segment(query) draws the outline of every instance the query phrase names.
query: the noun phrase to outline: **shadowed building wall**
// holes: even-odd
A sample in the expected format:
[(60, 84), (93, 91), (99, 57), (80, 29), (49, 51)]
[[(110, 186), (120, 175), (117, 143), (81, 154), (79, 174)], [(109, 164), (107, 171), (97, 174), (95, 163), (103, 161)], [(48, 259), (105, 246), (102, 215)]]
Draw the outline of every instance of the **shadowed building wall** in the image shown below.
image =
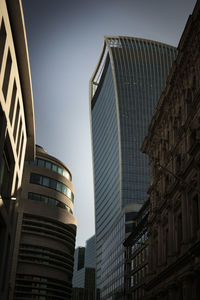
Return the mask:
[(62, 300), (71, 299), (72, 281), (76, 227), (76, 220), (73, 214), (74, 190), (70, 171), (61, 161), (47, 154), (43, 148), (37, 146), (36, 158), (35, 161), (25, 165), (23, 176), (22, 190), (20, 199), (19, 214), (12, 272), (11, 283), (13, 283), (12, 292), (10, 299), (47, 299)]
[(35, 132), (32, 87), (29, 64), (29, 60), (21, 1), (17, 0), (1, 0), (0, 3), (0, 300), (8, 299), (9, 276), (15, 233), (17, 214), (18, 196), (19, 198), (23, 170), (24, 160), (33, 160), (35, 149)]
[(149, 252), (148, 260), (149, 270), (146, 280), (146, 299), (153, 300), (161, 299), (170, 300), (179, 299), (187, 300), (192, 299), (196, 300), (200, 299), (200, 174), (199, 170), (200, 148), (200, 1), (198, 0), (192, 14), (188, 20), (178, 46), (178, 54), (168, 78), (166, 87), (159, 100), (156, 112), (149, 127), (148, 134), (143, 143), (142, 149), (144, 153), (148, 154), (150, 162), (151, 180), (149, 188), (150, 202), (150, 211), (148, 220)]
[[(123, 288), (123, 247), (122, 243), (128, 230), (125, 214), (138, 211), (147, 196), (146, 192), (149, 181), (148, 160), (140, 151), (141, 144), (145, 135), (159, 97), (165, 86), (165, 82), (171, 66), (176, 56), (176, 49), (168, 45), (148, 40), (128, 37), (105, 37), (102, 53), (96, 69), (90, 81), (90, 102), (94, 177), (95, 207), (96, 244), (97, 288), (103, 290), (102, 299), (107, 299)], [(113, 250), (118, 249), (121, 244), (120, 256)], [(102, 257), (104, 257), (104, 269), (102, 272)], [(114, 234), (118, 231), (121, 235), (120, 240), (118, 235)], [(117, 227), (116, 219), (120, 222)]]

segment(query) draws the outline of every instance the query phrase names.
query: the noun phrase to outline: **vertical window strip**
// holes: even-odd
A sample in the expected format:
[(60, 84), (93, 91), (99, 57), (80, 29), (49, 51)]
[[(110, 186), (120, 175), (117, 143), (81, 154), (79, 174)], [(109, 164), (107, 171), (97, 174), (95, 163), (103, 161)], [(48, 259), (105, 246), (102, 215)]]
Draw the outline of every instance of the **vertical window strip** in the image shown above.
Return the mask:
[(5, 101), (6, 101), (8, 89), (10, 77), (11, 68), (12, 64), (12, 60), (11, 56), (10, 51), (8, 51), (6, 63), (6, 66), (4, 75), (3, 86), (2, 88), (4, 96)]
[(19, 163), (20, 168), (21, 166), (22, 153), (24, 142), (24, 135), (22, 132), (22, 138), (20, 150)]
[(17, 156), (19, 152), (19, 147), (22, 134), (22, 117), (20, 120), (20, 124), (18, 132), (17, 145)]
[(9, 117), (11, 125), (12, 125), (13, 117), (14, 109), (15, 105), (15, 101), (16, 97), (17, 89), (15, 80), (14, 80), (12, 93), (11, 100), (9, 115)]
[(7, 34), (6, 36), (6, 31), (3, 18), (2, 19), (0, 30), (0, 71), (1, 69), (3, 58), (4, 50), (5, 48), (6, 38)]
[(19, 102), (18, 100), (16, 114), (15, 118), (14, 131), (13, 132), (14, 140), (16, 140), (17, 127), (18, 127), (19, 116), (20, 108)]

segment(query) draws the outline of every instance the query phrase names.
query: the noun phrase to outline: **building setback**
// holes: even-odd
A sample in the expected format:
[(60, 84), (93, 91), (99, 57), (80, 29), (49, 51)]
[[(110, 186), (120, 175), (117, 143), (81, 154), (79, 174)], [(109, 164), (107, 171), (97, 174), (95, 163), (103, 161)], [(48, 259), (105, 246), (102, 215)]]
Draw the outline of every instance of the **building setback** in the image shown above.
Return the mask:
[(47, 154), (45, 150), (37, 145), (36, 158), (33, 162), (26, 163), (24, 168), (22, 188), (19, 204), (19, 212), (15, 245), (11, 276), (11, 287), (10, 300), (25, 299), (29, 298), (33, 299), (54, 300), (62, 300), (71, 299), (75, 241), (76, 231), (76, 220), (73, 214), (74, 191), (71, 174), (68, 168), (59, 160)]
[(198, 0), (192, 14), (189, 18), (178, 46), (178, 55), (168, 78), (166, 87), (158, 103), (157, 110), (151, 122), (147, 136), (144, 141), (142, 149), (150, 157), (151, 183), (149, 189), (150, 198), (149, 229), (149, 272), (146, 284), (148, 299), (160, 299), (171, 300), (176, 299), (187, 300), (192, 299), (196, 300), (200, 299), (200, 183), (199, 161), (200, 157), (200, 43), (200, 1)]
[(97, 278), (97, 288), (101, 288), (101, 299), (108, 299), (116, 294), (121, 299), (123, 291), (124, 269), (123, 261), (124, 255), (122, 242), (125, 238), (125, 234), (131, 231), (132, 227), (127, 221), (133, 219), (134, 213), (138, 211), (143, 203), (147, 198), (146, 192), (149, 182), (148, 160), (140, 151), (141, 144), (147, 132), (148, 126), (161, 93), (165, 86), (165, 82), (173, 61), (177, 55), (174, 47), (157, 42), (143, 39), (127, 37), (105, 37), (101, 56), (90, 82), (90, 105), (93, 153), (95, 204), (96, 248)]
[(0, 300), (8, 300), (9, 279), (11, 259), (15, 234), (17, 212), (18, 198), (20, 191), (24, 162), (24, 159), (29, 160), (34, 160), (35, 144), (35, 136), (34, 115), (31, 79), (24, 21), (21, 1), (17, 0), (1, 0), (0, 3)]

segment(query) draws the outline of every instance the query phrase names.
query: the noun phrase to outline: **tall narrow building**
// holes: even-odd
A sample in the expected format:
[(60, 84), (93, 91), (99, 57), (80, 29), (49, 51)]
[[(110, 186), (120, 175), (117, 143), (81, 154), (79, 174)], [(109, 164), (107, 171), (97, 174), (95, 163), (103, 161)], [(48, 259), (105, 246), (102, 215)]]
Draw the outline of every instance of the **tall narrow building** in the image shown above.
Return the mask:
[(25, 299), (44, 299), (64, 300), (71, 299), (75, 241), (76, 233), (76, 220), (73, 214), (74, 190), (72, 183), (72, 177), (68, 168), (59, 160), (51, 156), (42, 148), (37, 145), (36, 152), (36, 159), (32, 162), (25, 164), (23, 176), (22, 189), (19, 204), (19, 212), (15, 245), (11, 276), (11, 283), (10, 300)]
[(105, 37), (102, 52), (98, 64), (90, 81), (90, 102), (93, 157), (95, 204), (96, 246), (97, 286), (101, 291), (101, 299), (110, 299), (114, 294), (116, 298), (122, 299), (124, 270), (123, 259), (124, 255), (122, 241), (131, 229), (131, 221), (143, 202), (148, 198), (146, 192), (149, 181), (148, 160), (140, 151), (141, 144), (147, 132), (148, 125), (154, 112), (160, 95), (165, 86), (165, 82), (171, 66), (176, 56), (176, 48), (162, 43), (143, 39), (127, 37)]
[(34, 160), (35, 146), (35, 133), (34, 114), (32, 90), (28, 51), (26, 37), (22, 7), (20, 0), (1, 0), (0, 3), (0, 300), (8, 300), (10, 269), (16, 226), (18, 198), (20, 190), (24, 163), (24, 159), (29, 160)]

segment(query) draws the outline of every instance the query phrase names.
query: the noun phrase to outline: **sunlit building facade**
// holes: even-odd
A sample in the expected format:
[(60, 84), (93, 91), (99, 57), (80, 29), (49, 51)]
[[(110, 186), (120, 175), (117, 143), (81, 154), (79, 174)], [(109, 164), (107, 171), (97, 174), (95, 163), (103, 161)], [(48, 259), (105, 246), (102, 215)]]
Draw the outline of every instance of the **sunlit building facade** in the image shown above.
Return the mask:
[[(116, 262), (112, 266), (118, 265), (119, 270), (115, 270), (116, 277), (108, 276), (107, 271), (102, 272), (102, 267), (106, 262), (101, 260), (108, 255), (103, 253), (104, 245), (116, 229), (116, 220), (121, 220), (122, 225), (121, 243), (129, 232), (126, 220), (126, 214), (137, 212), (147, 197), (146, 191), (149, 181), (148, 160), (139, 150), (147, 131), (148, 125), (155, 110), (157, 101), (165, 86), (165, 82), (171, 66), (176, 56), (176, 49), (171, 46), (149, 40), (127, 37), (105, 37), (103, 48), (100, 59), (90, 82), (90, 102), (93, 157), (95, 204), (96, 248), (97, 280), (97, 287), (104, 291), (100, 299), (112, 299), (113, 295), (120, 294), (123, 286), (123, 268)], [(105, 294), (106, 286), (114, 287)], [(122, 283), (119, 289), (118, 282)], [(102, 278), (105, 273), (107, 278)], [(112, 267), (109, 272), (113, 273)]]
[(29, 160), (33, 160), (35, 151), (35, 135), (34, 114), (31, 79), (28, 52), (21, 1), (17, 0), (1, 0), (0, 3), (0, 300), (8, 300), (10, 267), (14, 241), (17, 216), (18, 196), (19, 198), (24, 163), (24, 159)]
[(75, 241), (76, 233), (76, 220), (73, 214), (74, 190), (71, 173), (64, 163), (54, 157), (49, 155), (43, 148), (37, 146), (36, 150), (36, 160), (25, 164), (23, 176), (21, 196), (19, 202), (19, 213), (17, 225), (17, 230), (11, 275), (11, 283), (10, 300), (25, 299), (36, 299), (49, 300), (47, 299), (62, 300), (71, 299)]

